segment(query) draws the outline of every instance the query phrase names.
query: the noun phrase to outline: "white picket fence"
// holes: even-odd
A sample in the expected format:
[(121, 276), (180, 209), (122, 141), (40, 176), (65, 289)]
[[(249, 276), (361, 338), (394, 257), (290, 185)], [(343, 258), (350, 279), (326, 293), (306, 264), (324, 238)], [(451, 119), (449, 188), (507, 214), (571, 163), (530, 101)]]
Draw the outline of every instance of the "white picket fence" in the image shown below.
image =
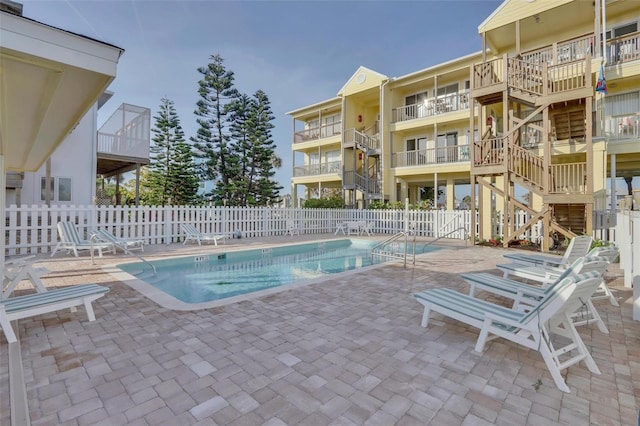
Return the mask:
[[(181, 206), (177, 207), (147, 206), (138, 207), (120, 206), (21, 206), (11, 205), (6, 210), (5, 255), (46, 253), (51, 251), (58, 241), (56, 224), (60, 221), (70, 221), (76, 224), (81, 236), (87, 238), (93, 229), (105, 229), (120, 237), (129, 238), (142, 238), (149, 244), (166, 244), (182, 241), (181, 223), (192, 223), (203, 233), (223, 233), (232, 236), (239, 234), (246, 238), (265, 237), (286, 234), (288, 221), (293, 220), (301, 231), (307, 234), (335, 233), (339, 222), (358, 221), (373, 222), (373, 232), (381, 234), (394, 234), (405, 229), (405, 210), (299, 209), (256, 207), (199, 207)], [(470, 211), (412, 210), (408, 212), (408, 222), (415, 222), (418, 235), (422, 236), (466, 239), (469, 235)]]
[[(144, 206), (140, 207), (118, 206), (21, 206), (11, 205), (6, 210), (5, 255), (48, 253), (58, 242), (56, 226), (59, 221), (70, 221), (76, 224), (81, 234), (87, 237), (92, 229), (105, 229), (120, 237), (129, 238), (142, 238), (149, 244), (167, 244), (183, 240), (180, 225), (184, 223), (194, 224), (201, 232), (222, 233), (232, 236), (239, 234), (247, 238), (283, 235), (287, 232), (287, 221), (292, 220), (301, 231), (307, 234), (334, 233), (340, 222), (349, 221), (373, 222), (373, 233), (392, 235), (404, 229), (406, 212), (409, 223), (415, 224), (416, 235), (437, 238), (467, 239), (470, 233), (471, 210), (383, 210), (276, 208), (260, 207), (242, 207)], [(615, 229), (608, 213), (596, 213), (594, 221), (594, 237), (608, 241), (614, 241)], [(501, 215), (495, 217), (492, 237), (503, 235)], [(521, 237), (530, 241), (536, 241), (539, 234), (535, 226)], [(520, 228), (529, 218), (523, 211), (516, 214), (516, 225)], [(479, 232), (476, 226), (475, 235)]]

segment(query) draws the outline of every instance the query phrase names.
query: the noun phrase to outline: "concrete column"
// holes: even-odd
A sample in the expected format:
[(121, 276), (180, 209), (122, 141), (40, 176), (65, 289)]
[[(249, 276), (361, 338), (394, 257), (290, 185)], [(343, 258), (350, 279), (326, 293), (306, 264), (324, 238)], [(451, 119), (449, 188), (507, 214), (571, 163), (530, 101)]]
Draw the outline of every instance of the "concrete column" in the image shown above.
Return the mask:
[(455, 203), (455, 181), (451, 178), (447, 178), (446, 201), (446, 209), (449, 210), (453, 210), (456, 208)]
[(482, 185), (479, 185), (480, 193), (479, 195), (482, 199), (482, 208), (483, 210), (480, 216), (482, 221), (479, 225), (482, 231), (483, 239), (487, 240), (493, 237), (492, 232), (493, 209), (492, 204), (492, 193), (489, 189)]

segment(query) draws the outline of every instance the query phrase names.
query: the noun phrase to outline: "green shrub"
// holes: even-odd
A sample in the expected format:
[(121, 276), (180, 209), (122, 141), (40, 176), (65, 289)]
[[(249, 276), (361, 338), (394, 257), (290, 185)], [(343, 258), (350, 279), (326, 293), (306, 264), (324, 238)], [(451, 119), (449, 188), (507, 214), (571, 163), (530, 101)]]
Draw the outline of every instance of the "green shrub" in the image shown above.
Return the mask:
[(344, 208), (345, 204), (343, 198), (338, 196), (333, 196), (326, 198), (319, 198), (309, 199), (305, 200), (303, 207), (306, 208), (332, 208), (339, 209)]

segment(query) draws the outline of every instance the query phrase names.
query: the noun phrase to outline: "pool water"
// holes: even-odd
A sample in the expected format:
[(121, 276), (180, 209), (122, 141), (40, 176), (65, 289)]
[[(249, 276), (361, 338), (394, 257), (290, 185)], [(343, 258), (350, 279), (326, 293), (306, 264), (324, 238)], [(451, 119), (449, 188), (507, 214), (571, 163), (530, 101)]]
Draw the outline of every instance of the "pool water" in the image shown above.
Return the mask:
[[(157, 272), (155, 275), (149, 266), (141, 262), (121, 264), (118, 268), (186, 303), (202, 303), (314, 279), (329, 275), (365, 267), (386, 261), (377, 257), (372, 258), (371, 250), (375, 242), (345, 239), (341, 240), (282, 246), (269, 248), (226, 252), (162, 260), (153, 262)], [(434, 250), (434, 247), (426, 247), (422, 250)]]

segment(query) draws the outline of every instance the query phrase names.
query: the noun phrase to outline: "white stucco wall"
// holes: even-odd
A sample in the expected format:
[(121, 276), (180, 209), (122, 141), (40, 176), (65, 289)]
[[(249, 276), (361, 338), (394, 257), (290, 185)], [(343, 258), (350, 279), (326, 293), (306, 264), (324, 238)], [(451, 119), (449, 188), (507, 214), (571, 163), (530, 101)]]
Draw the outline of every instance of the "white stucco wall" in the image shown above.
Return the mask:
[[(57, 185), (57, 178), (71, 178), (71, 201), (58, 201), (57, 187), (52, 195), (51, 205), (91, 205), (95, 194), (96, 170), (97, 107), (95, 104), (81, 120), (75, 128), (55, 151), (51, 158), (51, 177), (56, 178), (55, 184)], [(38, 171), (33, 173), (29, 172), (25, 173), (20, 203), (28, 205), (39, 205), (45, 203), (41, 198), (41, 178), (46, 177), (46, 163)]]

